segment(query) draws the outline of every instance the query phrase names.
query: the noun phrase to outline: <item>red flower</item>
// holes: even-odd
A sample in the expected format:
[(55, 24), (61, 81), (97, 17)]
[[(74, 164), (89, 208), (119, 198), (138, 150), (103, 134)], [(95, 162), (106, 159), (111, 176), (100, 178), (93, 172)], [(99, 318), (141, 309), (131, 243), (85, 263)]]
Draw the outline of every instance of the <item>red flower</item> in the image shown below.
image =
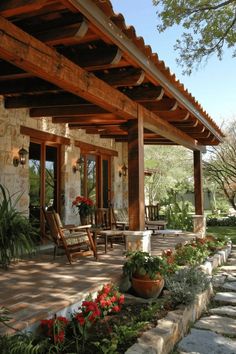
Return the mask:
[(120, 307), (117, 305), (113, 307), (112, 306), (112, 311), (115, 312), (119, 312), (120, 311)]
[(64, 341), (65, 337), (65, 333), (63, 330), (61, 331), (56, 335), (55, 334), (54, 339), (55, 343), (59, 342), (62, 343)]

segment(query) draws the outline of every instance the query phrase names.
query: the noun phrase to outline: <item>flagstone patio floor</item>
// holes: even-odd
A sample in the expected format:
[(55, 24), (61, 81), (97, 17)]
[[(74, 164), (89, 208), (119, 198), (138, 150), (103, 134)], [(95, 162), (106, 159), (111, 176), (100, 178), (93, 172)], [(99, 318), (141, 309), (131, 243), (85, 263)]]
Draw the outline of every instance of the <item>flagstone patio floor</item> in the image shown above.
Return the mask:
[[(79, 304), (88, 294), (96, 291), (104, 284), (108, 282), (117, 282), (121, 276), (123, 263), (125, 259), (123, 245), (114, 244), (114, 249), (107, 248), (109, 253), (105, 254), (103, 245), (99, 245), (99, 256), (97, 261), (92, 257), (79, 258), (71, 266), (64, 255), (59, 255), (53, 261), (52, 250), (48, 249), (42, 250), (30, 259), (22, 260), (16, 263), (12, 264), (8, 270), (0, 270), (0, 305), (9, 309), (11, 318), (10, 325), (19, 330), (28, 329), (34, 329), (38, 324), (40, 320), (58, 313), (65, 315), (78, 308)], [(177, 243), (188, 241), (197, 236), (191, 233), (178, 235), (168, 235), (164, 237), (152, 235), (152, 255), (160, 255), (165, 248), (174, 248)], [(0, 323), (0, 334), (14, 332)]]

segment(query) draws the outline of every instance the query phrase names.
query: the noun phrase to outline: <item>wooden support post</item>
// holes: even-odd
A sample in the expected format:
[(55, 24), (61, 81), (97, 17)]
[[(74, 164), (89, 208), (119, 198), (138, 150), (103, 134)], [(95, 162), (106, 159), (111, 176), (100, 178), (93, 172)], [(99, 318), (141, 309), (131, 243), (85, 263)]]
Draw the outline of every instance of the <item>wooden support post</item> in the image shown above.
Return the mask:
[(195, 214), (198, 215), (202, 215), (204, 214), (203, 207), (203, 191), (202, 172), (202, 155), (200, 151), (195, 151), (193, 152), (194, 158), (194, 183), (195, 203)]
[(142, 107), (138, 111), (138, 119), (129, 121), (128, 136), (128, 165), (129, 171), (128, 175), (129, 181), (129, 224), (130, 230), (137, 231), (142, 231), (145, 229), (144, 204), (144, 150), (143, 127), (143, 120)]

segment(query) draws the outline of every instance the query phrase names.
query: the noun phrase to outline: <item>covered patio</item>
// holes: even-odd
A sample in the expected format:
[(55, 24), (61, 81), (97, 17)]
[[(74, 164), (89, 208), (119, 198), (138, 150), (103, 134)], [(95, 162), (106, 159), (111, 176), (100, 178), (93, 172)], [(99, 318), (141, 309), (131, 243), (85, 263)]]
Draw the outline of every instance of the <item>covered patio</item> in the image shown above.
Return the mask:
[[(10, 144), (2, 140), (1, 147), (4, 157), (1, 163), (4, 173), (0, 179), (14, 191), (19, 187), (24, 191), (24, 208), (32, 205), (31, 200), (28, 195), (30, 173), (11, 166), (18, 144), (30, 149), (30, 162), (39, 158), (34, 144), (41, 144), (40, 156), (42, 167), (47, 159), (47, 144), (58, 147), (57, 156), (54, 163), (57, 169), (56, 179), (57, 185), (53, 197), (54, 208), (70, 223), (73, 216), (71, 210), (71, 200), (79, 190), (86, 196), (86, 191), (82, 190), (82, 181), (85, 187), (87, 175), (78, 179), (72, 173), (79, 153), (85, 164), (92, 154), (99, 158), (96, 162), (96, 206), (103, 207), (110, 204), (115, 205), (119, 202), (122, 207), (129, 207), (129, 229), (143, 231), (145, 227), (144, 216), (144, 144), (181, 145), (193, 150), (195, 191), (195, 214), (203, 217), (201, 155), (207, 145), (218, 145), (223, 137), (222, 132), (201, 106), (176, 78), (145, 42), (143, 38), (137, 36), (134, 28), (127, 26), (122, 15), (113, 13), (111, 1), (74, 0), (42, 1), (36, 0), (29, 3), (22, 1), (13, 2), (2, 1), (0, 7), (0, 93), (3, 97), (2, 115), (9, 117), (9, 126), (3, 120), (4, 130), (10, 137)], [(45, 206), (45, 181), (47, 176), (41, 171), (39, 207)], [(119, 180), (117, 169), (124, 160), (128, 163), (128, 180)], [(43, 226), (43, 215), (37, 214)]]
[[(70, 313), (77, 309), (81, 302), (89, 293), (93, 293), (100, 289), (103, 284), (110, 282), (118, 283), (122, 273), (122, 266), (125, 260), (124, 253), (124, 249), (122, 245), (115, 244), (113, 250), (109, 249), (108, 253), (104, 255), (104, 247), (99, 247), (99, 257), (98, 262), (91, 257), (80, 259), (71, 266), (67, 261), (65, 255), (60, 255), (53, 262), (53, 251), (49, 249), (43, 249), (30, 259), (23, 260), (18, 263), (12, 264), (9, 270), (0, 273), (1, 290), (0, 291), (1, 305), (9, 309), (12, 319), (9, 324), (18, 329), (23, 330), (24, 329), (29, 330), (37, 327), (41, 319), (52, 317), (55, 313), (69, 316)], [(174, 248), (177, 243), (183, 243), (191, 240), (196, 236), (191, 233), (186, 233), (178, 236), (170, 235), (163, 237), (152, 236), (152, 255), (161, 255), (162, 251), (168, 248)], [(15, 333), (0, 323), (0, 334), (7, 333)]]

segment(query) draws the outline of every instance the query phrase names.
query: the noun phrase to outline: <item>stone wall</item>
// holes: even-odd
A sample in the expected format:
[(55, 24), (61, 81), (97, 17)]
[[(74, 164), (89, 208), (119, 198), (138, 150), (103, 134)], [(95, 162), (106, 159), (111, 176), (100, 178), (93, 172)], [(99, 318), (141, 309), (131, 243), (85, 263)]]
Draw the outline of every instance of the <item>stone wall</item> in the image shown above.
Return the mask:
[(98, 135), (87, 135), (84, 130), (69, 130), (66, 124), (53, 124), (50, 118), (44, 118), (38, 119), (34, 118), (30, 118), (27, 109), (4, 109), (3, 101), (0, 97), (0, 183), (7, 187), (11, 195), (22, 193), (22, 196), (18, 205), (18, 209), (28, 215), (29, 197), (29, 178), (28, 165), (15, 167), (13, 165), (13, 158), (17, 155), (18, 151), (22, 146), (29, 151), (30, 136), (24, 136), (20, 134), (20, 125), (72, 139), (70, 146), (62, 145), (61, 177), (62, 207), (62, 213), (66, 222), (75, 222), (76, 218), (71, 207), (71, 202), (75, 196), (80, 193), (80, 178), (79, 173), (74, 174), (72, 171), (73, 162), (80, 156), (80, 149), (74, 146), (74, 141), (79, 140), (91, 144), (118, 151), (118, 157), (113, 157), (111, 166), (112, 172), (112, 202), (115, 207), (127, 206), (127, 178), (123, 177), (119, 177), (119, 167), (124, 161), (127, 165), (127, 144), (116, 143), (110, 139), (100, 139)]

